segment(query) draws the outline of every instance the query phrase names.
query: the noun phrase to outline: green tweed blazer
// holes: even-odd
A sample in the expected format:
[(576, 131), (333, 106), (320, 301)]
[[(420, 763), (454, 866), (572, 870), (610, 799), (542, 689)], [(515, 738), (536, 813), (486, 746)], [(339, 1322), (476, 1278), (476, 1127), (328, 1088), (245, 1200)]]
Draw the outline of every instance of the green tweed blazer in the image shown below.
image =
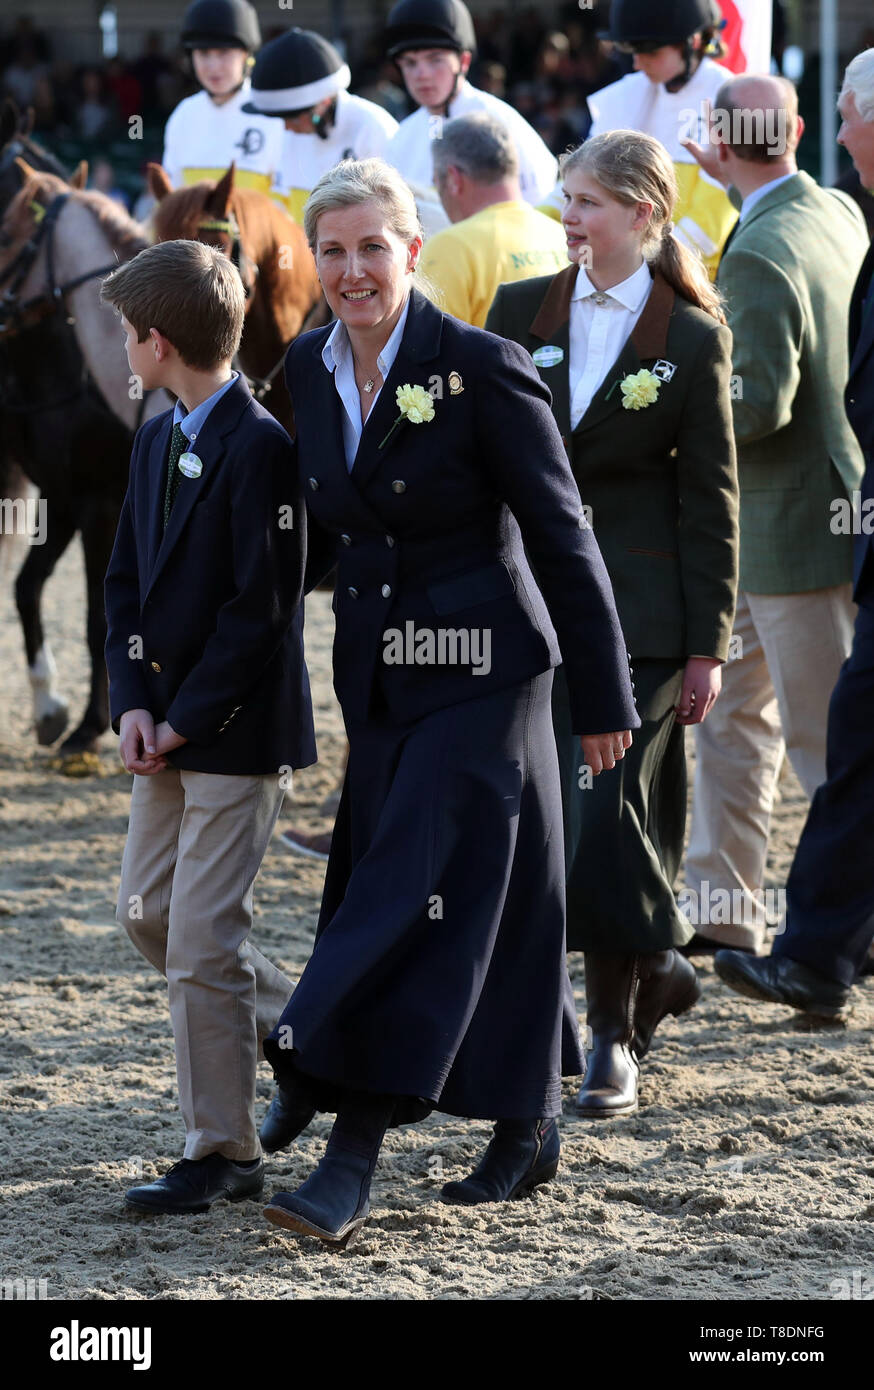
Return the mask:
[[(570, 265), (556, 275), (500, 285), (485, 328), (517, 342), (533, 354), (546, 345), (561, 350), (560, 360), (536, 365), (553, 396), (552, 407), (612, 583), (622, 626), (632, 658), (678, 659), (703, 656), (727, 659), (736, 599), (738, 540), (738, 491), (730, 396), (731, 332), (712, 317), (677, 295), (659, 273), (638, 323), (574, 431), (570, 425), (569, 344), (570, 301), (578, 267)], [(658, 366), (671, 377), (661, 382), (656, 402), (637, 410), (625, 409), (619, 383), (629, 374)]]
[(844, 411), (843, 394), (848, 375), (848, 314), (853, 287), (869, 244), (864, 219), (855, 201), (843, 192), (820, 188), (809, 175), (801, 171), (765, 194), (735, 230), (720, 263), (717, 283), (726, 300), (726, 311), (733, 334), (733, 406), (741, 500), (740, 590), (756, 593), (802, 592), (848, 582), (852, 574), (852, 537), (832, 534), (830, 503), (859, 487), (864, 468), (863, 455)]

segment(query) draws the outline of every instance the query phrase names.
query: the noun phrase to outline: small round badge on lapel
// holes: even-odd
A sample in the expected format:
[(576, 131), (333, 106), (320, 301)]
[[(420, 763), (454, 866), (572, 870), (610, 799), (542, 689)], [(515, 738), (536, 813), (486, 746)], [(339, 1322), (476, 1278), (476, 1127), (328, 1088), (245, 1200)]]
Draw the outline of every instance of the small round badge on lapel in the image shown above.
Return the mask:
[(178, 461), (178, 466), (183, 475), (189, 478), (195, 478), (200, 476), (202, 472), (202, 463), (200, 459), (196, 454), (187, 451), (182, 453)]
[(449, 373), (448, 382), (451, 394), (460, 394), (463, 390), (462, 378), (458, 372), (453, 370)]

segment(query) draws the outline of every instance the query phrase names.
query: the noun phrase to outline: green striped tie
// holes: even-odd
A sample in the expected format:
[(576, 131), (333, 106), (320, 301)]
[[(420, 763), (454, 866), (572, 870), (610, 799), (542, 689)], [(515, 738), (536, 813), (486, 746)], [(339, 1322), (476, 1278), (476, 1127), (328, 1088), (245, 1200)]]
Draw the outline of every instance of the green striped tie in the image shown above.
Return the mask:
[(182, 454), (186, 451), (189, 442), (179, 423), (173, 425), (169, 451), (165, 492), (163, 522), (165, 532), (168, 524), (171, 512), (182, 477), (178, 462)]

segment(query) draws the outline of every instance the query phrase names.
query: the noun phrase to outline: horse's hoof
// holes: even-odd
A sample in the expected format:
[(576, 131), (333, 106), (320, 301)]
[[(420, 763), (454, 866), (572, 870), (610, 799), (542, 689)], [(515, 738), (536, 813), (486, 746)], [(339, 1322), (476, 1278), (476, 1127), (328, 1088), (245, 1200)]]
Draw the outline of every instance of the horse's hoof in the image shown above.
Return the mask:
[(36, 722), (35, 727), (38, 744), (42, 746), (49, 746), (58, 739), (67, 727), (69, 720), (69, 707), (66, 702), (59, 700), (54, 708), (40, 717)]
[(58, 751), (62, 758), (67, 758), (74, 755), (97, 754), (99, 739), (106, 730), (87, 724), (80, 724), (64, 741)]

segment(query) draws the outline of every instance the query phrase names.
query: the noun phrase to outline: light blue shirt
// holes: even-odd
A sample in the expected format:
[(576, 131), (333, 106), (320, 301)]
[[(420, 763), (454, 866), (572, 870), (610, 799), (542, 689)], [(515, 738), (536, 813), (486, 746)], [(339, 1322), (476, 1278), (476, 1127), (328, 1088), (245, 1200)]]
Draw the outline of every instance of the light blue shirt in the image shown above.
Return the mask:
[(744, 220), (759, 201), (767, 194), (789, 179), (796, 177), (794, 172), (779, 177), (760, 187), (745, 197), (740, 208), (739, 217), (740, 223)]
[(188, 413), (181, 401), (177, 400), (174, 410), (173, 419), (173, 425), (180, 424), (183, 432), (190, 443), (194, 444), (210, 412), (239, 376), (238, 372), (234, 371), (230, 379), (225, 383), (214, 393)]
[[(361, 417), (360, 397), (354, 374), (354, 362), (351, 345), (345, 324), (338, 319), (322, 350), (322, 359), (326, 368), (334, 373), (334, 383), (344, 407), (342, 418), (344, 449), (347, 469), (351, 472), (363, 428)], [(388, 340), (377, 359), (377, 365), (384, 383), (399, 349), (409, 308), (409, 295), (397, 323)], [(383, 386), (373, 392), (372, 410)]]

